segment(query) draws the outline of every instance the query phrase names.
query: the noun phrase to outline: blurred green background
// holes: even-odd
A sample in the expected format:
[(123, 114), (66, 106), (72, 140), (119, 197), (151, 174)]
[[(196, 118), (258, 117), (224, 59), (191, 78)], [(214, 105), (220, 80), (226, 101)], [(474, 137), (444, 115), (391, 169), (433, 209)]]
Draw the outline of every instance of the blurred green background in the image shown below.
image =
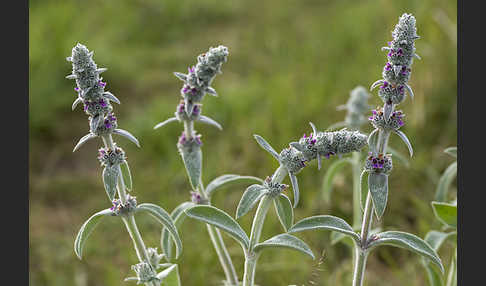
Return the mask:
[[(223, 132), (209, 125), (196, 124), (196, 128), (203, 136), (203, 179), (206, 184), (216, 176), (229, 173), (266, 177), (276, 169), (278, 163), (257, 145), (252, 135), (260, 134), (278, 151), (310, 130), (308, 122), (312, 120), (321, 131), (344, 118), (346, 112), (335, 109), (348, 100), (349, 92), (359, 84), (367, 87), (380, 77), (387, 56), (379, 49), (391, 39), (391, 33), (401, 13), (414, 13), (420, 38), (416, 43), (417, 52), (423, 59), (414, 61), (410, 84), (414, 90), (416, 100), (407, 99), (400, 107), (407, 115), (404, 130), (412, 142), (415, 152), (408, 169), (397, 160), (390, 180), (389, 204), (380, 225), (386, 229), (409, 231), (423, 238), (428, 230), (441, 228), (430, 207), (439, 175), (453, 160), (441, 151), (456, 144), (457, 51), (456, 46), (457, 2), (448, 0), (362, 1), (201, 0), (79, 1), (31, 0), (29, 4), (29, 99), (30, 149), (29, 158), (30, 244), (29, 251), (30, 285), (65, 286), (124, 285), (123, 278), (133, 275), (129, 267), (138, 261), (122, 221), (106, 218), (91, 236), (82, 261), (77, 259), (73, 250), (74, 237), (82, 224), (92, 213), (110, 206), (102, 184), (101, 170), (95, 155), (102, 142), (93, 139), (74, 154), (72, 147), (89, 130), (87, 118), (79, 106), (73, 113), (70, 106), (75, 98), (74, 82), (65, 78), (72, 66), (65, 59), (78, 41), (94, 51), (94, 59), (99, 67), (109, 68), (103, 75), (109, 89), (123, 104), (114, 106), (121, 128), (128, 130), (138, 138), (142, 146), (141, 150), (124, 138), (115, 138), (127, 153), (134, 182), (134, 192), (139, 202), (153, 202), (170, 211), (189, 197), (190, 186), (175, 144), (183, 126), (175, 123), (154, 131), (155, 124), (172, 116), (179, 99), (180, 81), (171, 74), (175, 71), (185, 72), (188, 66), (196, 63), (196, 56), (219, 44), (229, 47), (230, 55), (213, 84), (220, 97), (205, 96), (203, 112), (223, 125)], [(328, 232), (316, 231), (297, 234), (308, 243), (317, 256), (324, 251), (324, 261), (316, 272), (316, 261), (290, 250), (269, 251), (260, 258), (255, 281), (260, 285), (311, 285), (311, 280), (317, 285), (351, 285), (352, 252), (344, 244), (330, 245)], [(351, 221), (351, 172), (347, 169), (337, 177), (331, 204), (322, 200), (321, 186), (329, 161), (318, 171), (314, 163), (298, 175), (302, 199), (295, 211), (296, 220), (319, 214), (332, 214)], [(185, 250), (179, 262), (183, 285), (218, 285), (224, 276), (203, 224), (188, 219), (180, 230)], [(426, 277), (418, 256), (401, 249), (385, 247), (373, 252), (368, 263), (365, 285), (426, 285)], [(233, 215), (247, 182), (228, 185), (213, 198), (216, 205)], [(148, 246), (159, 246), (160, 228), (150, 217), (138, 217), (139, 227)], [(244, 257), (238, 244), (224, 236), (238, 272), (242, 278)], [(281, 228), (274, 213), (270, 211), (261, 239), (280, 233)], [(390, 145), (404, 154), (408, 151), (397, 136), (391, 137)], [(242, 226), (249, 232), (253, 211), (241, 219)], [(448, 266), (451, 248), (446, 247), (439, 253)], [(375, 91), (370, 100), (371, 106), (382, 105)], [(369, 132), (371, 125), (364, 125), (363, 132)]]

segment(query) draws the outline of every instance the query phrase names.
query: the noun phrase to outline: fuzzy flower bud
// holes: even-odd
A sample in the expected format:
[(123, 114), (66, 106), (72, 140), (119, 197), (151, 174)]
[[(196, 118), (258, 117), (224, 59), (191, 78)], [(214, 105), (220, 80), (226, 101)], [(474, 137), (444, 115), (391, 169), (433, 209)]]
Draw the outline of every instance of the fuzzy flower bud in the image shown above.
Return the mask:
[(296, 149), (292, 147), (290, 147), (282, 150), (280, 154), (280, 160), (281, 164), (285, 166), (290, 173), (295, 174), (299, 173), (306, 165), (306, 160), (303, 154)]
[(191, 201), (195, 204), (208, 204), (208, 200), (202, 197), (200, 193), (192, 191), (191, 192)]
[(383, 109), (379, 106), (376, 110), (372, 110), (372, 116), (368, 117), (374, 127), (378, 129), (387, 130), (397, 130), (404, 125), (403, 118), (406, 115), (400, 110), (399, 110), (392, 112), (390, 117), (387, 122), (384, 117)]
[(98, 152), (98, 159), (103, 167), (106, 166), (110, 167), (123, 163), (126, 159), (125, 153), (121, 148), (117, 147), (114, 148), (116, 149), (104, 148), (100, 148)]
[(131, 212), (136, 208), (137, 204), (136, 197), (131, 196), (127, 195), (125, 204), (122, 203), (120, 199), (117, 199), (113, 200), (113, 206), (109, 209), (114, 213), (112, 214), (116, 216), (121, 215), (126, 215)]
[(132, 265), (132, 270), (135, 271), (138, 279), (137, 284), (142, 284), (150, 282), (160, 282), (160, 279), (156, 276), (157, 274), (147, 262), (142, 262), (135, 265)]
[(289, 187), (289, 185), (281, 184), (277, 182), (273, 182), (271, 177), (268, 177), (268, 175), (264, 182), (263, 186), (265, 186), (268, 190), (268, 194), (273, 197), (275, 197), (277, 196)]
[(179, 104), (175, 113), (175, 117), (180, 121), (194, 121), (198, 120), (201, 114), (202, 109), (202, 105), (200, 104), (194, 104), (192, 110), (189, 117), (185, 111), (185, 104), (184, 100), (181, 100)]
[(379, 154), (377, 155), (379, 156), (374, 157), (370, 151), (368, 158), (366, 159), (364, 168), (369, 172), (374, 173), (380, 173), (389, 174), (391, 171), (393, 167), (392, 163), (391, 154), (385, 154), (387, 155)]
[(102, 120), (95, 130), (90, 130), (95, 134), (99, 136), (105, 134), (109, 134), (113, 132), (113, 130), (117, 128), (117, 119), (114, 115), (113, 113), (108, 113)]

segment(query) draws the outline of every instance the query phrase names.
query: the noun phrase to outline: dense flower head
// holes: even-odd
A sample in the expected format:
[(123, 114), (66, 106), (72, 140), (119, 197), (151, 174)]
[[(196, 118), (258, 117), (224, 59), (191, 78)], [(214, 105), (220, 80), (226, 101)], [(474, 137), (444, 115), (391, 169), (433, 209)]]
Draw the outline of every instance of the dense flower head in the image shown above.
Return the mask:
[(191, 114), (189, 116), (185, 111), (185, 101), (181, 100), (179, 104), (175, 113), (175, 117), (180, 121), (194, 121), (198, 119), (200, 117), (202, 109), (202, 105), (200, 104), (194, 104), (192, 110)]
[(263, 186), (267, 188), (268, 192), (269, 195), (274, 197), (277, 196), (289, 187), (289, 185), (282, 184), (277, 182), (274, 182), (271, 177), (267, 176), (267, 177), (264, 182)]
[(384, 117), (383, 110), (381, 107), (377, 107), (377, 109), (376, 110), (372, 110), (372, 116), (368, 117), (374, 127), (379, 129), (388, 130), (397, 130), (404, 125), (403, 118), (405, 115), (401, 110), (393, 111), (391, 114), (390, 118), (386, 121)]
[(113, 205), (110, 209), (113, 213), (113, 215), (125, 215), (129, 213), (135, 209), (137, 205), (136, 197), (131, 196), (127, 194), (125, 204), (122, 203), (120, 199), (116, 199), (112, 201)]
[(389, 104), (396, 104), (396, 105), (402, 102), (405, 98), (405, 89), (404, 85), (398, 85), (392, 84), (386, 81), (384, 81), (378, 92), (379, 97), (386, 103)]
[(300, 152), (296, 149), (292, 147), (290, 147), (282, 150), (280, 154), (280, 161), (287, 169), (290, 173), (295, 174), (299, 173), (306, 165), (306, 160), (302, 153)]
[(393, 167), (392, 163), (391, 154), (379, 154), (375, 156), (370, 152), (365, 162), (365, 169), (369, 172), (378, 173), (382, 173), (386, 174), (390, 173)]
[(358, 86), (351, 91), (350, 96), (346, 104), (347, 114), (345, 120), (347, 126), (351, 129), (356, 130), (365, 122), (366, 122), (364, 114), (369, 110), (368, 100), (370, 96), (366, 89), (362, 86)]
[(121, 148), (117, 147), (113, 148), (115, 149), (105, 148), (100, 148), (98, 152), (98, 160), (100, 161), (101, 165), (102, 166), (106, 166), (110, 167), (123, 163), (126, 159), (125, 153)]
[(382, 76), (385, 79), (389, 82), (391, 82), (402, 85), (407, 83), (409, 81), (411, 73), (411, 68), (405, 65), (402, 66), (398, 65), (392, 66), (391, 62), (387, 62), (383, 70)]
[(178, 147), (181, 148), (188, 148), (194, 145), (197, 146), (202, 146), (201, 135), (199, 134), (190, 138), (187, 137), (185, 132), (183, 131), (179, 138), (178, 143)]
[(85, 100), (83, 101), (84, 105), (84, 110), (88, 116), (95, 116), (101, 114), (105, 114), (111, 112), (112, 112), (113, 108), (112, 106), (107, 99), (101, 98), (100, 98), (96, 100)]
[(132, 266), (132, 270), (136, 273), (138, 279), (137, 284), (141, 284), (151, 282), (160, 282), (160, 279), (156, 276), (157, 274), (150, 265), (150, 264), (144, 261)]
[(113, 113), (108, 113), (102, 120), (101, 124), (99, 124), (96, 130), (92, 130), (93, 133), (99, 136), (105, 134), (109, 134), (113, 132), (113, 130), (117, 128), (117, 119), (114, 115)]

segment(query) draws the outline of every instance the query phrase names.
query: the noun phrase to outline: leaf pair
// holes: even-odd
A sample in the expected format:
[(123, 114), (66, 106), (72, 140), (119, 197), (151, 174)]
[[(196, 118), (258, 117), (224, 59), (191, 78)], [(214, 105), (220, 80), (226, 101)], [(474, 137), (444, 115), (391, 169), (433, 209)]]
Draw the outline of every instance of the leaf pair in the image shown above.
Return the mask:
[[(202, 115), (200, 115), (197, 120), (203, 123), (214, 126), (220, 130), (222, 130), (223, 129), (221, 125), (216, 121), (212, 119), (209, 117)], [(161, 122), (156, 125), (155, 125), (153, 129), (157, 129), (164, 126), (169, 123), (176, 121), (180, 121), (175, 117), (171, 117), (162, 122)]]
[[(129, 132), (125, 130), (121, 129), (114, 129), (112, 134), (116, 134), (124, 137), (130, 140), (131, 141), (139, 147), (140, 147), (139, 141)], [(77, 150), (88, 141), (96, 137), (97, 137), (97, 135), (91, 132), (81, 138), (78, 142), (73, 149), (73, 153)], [(91, 120), (92, 124), (94, 124), (93, 121), (95, 120)]]
[(125, 160), (124, 162), (118, 165), (108, 166), (105, 167), (102, 173), (103, 183), (108, 197), (110, 201), (113, 201), (116, 193), (117, 188), (117, 184), (120, 173), (121, 173), (125, 186), (128, 191), (132, 191), (132, 178), (128, 164)]
[[(370, 149), (370, 150), (374, 155), (378, 154), (378, 147), (377, 143), (379, 138), (379, 129), (374, 129), (370, 134), (368, 137), (368, 145)], [(399, 136), (406, 145), (408, 149), (411, 158), (413, 155), (413, 149), (411, 144), (407, 136), (402, 131), (398, 130), (393, 130), (393, 132)]]
[(262, 250), (273, 247), (280, 247), (294, 249), (309, 255), (314, 259), (312, 252), (306, 244), (298, 238), (286, 233), (277, 235), (261, 243), (257, 243), (252, 250), (249, 249), (250, 242), (248, 236), (237, 222), (229, 215), (227, 213), (212, 206), (204, 205), (199, 205), (186, 209), (185, 212), (189, 217), (199, 220), (214, 226), (226, 232), (239, 243), (245, 251), (254, 251), (258, 255)]
[[(247, 213), (266, 195), (270, 195), (268, 190), (265, 186), (255, 184), (248, 187), (245, 191), (241, 198), (236, 211), (236, 219), (238, 219)], [(276, 196), (272, 198), (277, 215), (279, 220), (285, 231), (286, 231), (292, 226), (293, 222), (293, 210), (292, 205), (289, 198), (284, 194), (281, 193)]]

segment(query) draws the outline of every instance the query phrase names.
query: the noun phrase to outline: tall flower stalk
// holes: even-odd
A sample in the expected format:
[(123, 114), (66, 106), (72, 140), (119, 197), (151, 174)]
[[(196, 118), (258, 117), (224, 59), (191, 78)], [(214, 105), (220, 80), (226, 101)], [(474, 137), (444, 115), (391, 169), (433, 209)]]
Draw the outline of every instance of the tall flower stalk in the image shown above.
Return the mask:
[[(314, 255), (307, 244), (298, 238), (290, 234), (290, 228), (292, 228), (294, 215), (293, 210), (299, 203), (299, 188), (296, 175), (311, 161), (316, 160), (320, 168), (322, 161), (322, 157), (329, 158), (333, 155), (341, 155), (360, 150), (366, 145), (366, 136), (357, 132), (343, 130), (332, 132), (318, 132), (311, 122), (312, 132), (309, 136), (305, 135), (297, 142), (292, 142), (278, 154), (269, 143), (259, 135), (254, 136), (260, 146), (272, 155), (280, 164), (272, 176), (268, 176), (262, 184), (253, 184), (246, 189), (241, 198), (236, 211), (236, 219), (238, 219), (249, 212), (258, 204), (253, 220), (249, 237), (236, 220), (222, 210), (211, 206), (196, 206), (186, 209), (185, 213), (190, 217), (212, 225), (223, 230), (240, 243), (245, 255), (245, 261), (243, 279), (243, 286), (254, 286), (258, 258), (264, 249), (277, 247), (294, 249), (310, 256), (314, 259)], [(285, 232), (272, 237), (260, 243), (261, 234), (267, 213), (273, 204), (280, 222)], [(287, 196), (283, 193), (289, 186), (281, 183), (288, 174), (293, 190), (293, 205)]]
[[(203, 108), (200, 103), (206, 94), (217, 96), (216, 90), (210, 85), (217, 74), (221, 73), (221, 65), (227, 61), (228, 49), (224, 46), (219, 46), (211, 49), (197, 57), (197, 64), (188, 68), (187, 74), (177, 72), (173, 74), (184, 83), (180, 93), (182, 98), (176, 109), (174, 116), (156, 125), (153, 129), (157, 129), (169, 123), (177, 121), (183, 123), (184, 129), (178, 140), (177, 147), (184, 163), (192, 189), (191, 194), (191, 201), (180, 204), (171, 214), (178, 227), (185, 218), (184, 210), (196, 205), (211, 205), (211, 198), (215, 191), (222, 185), (236, 180), (246, 179), (262, 181), (255, 177), (230, 174), (223, 175), (216, 178), (205, 187), (202, 178), (202, 153), (201, 148), (202, 144), (201, 137), (194, 128), (195, 122), (199, 122), (212, 125), (222, 130), (221, 125), (214, 120), (201, 114)], [(207, 223), (207, 230), (226, 277), (224, 284), (234, 286), (238, 285), (238, 276), (219, 229)], [(162, 233), (162, 248), (169, 259), (173, 258), (172, 244), (169, 239), (169, 232), (165, 228)]]
[[(85, 112), (89, 117), (89, 133), (80, 139), (73, 151), (77, 150), (88, 141), (97, 137), (102, 139), (104, 147), (100, 148), (98, 154), (98, 159), (103, 167), (102, 176), (104, 187), (109, 200), (113, 205), (109, 208), (98, 212), (91, 216), (83, 225), (77, 235), (74, 245), (75, 254), (81, 259), (83, 249), (88, 237), (102, 218), (108, 216), (119, 217), (123, 222), (133, 243), (139, 263), (132, 266), (137, 276), (126, 278), (127, 281), (133, 280), (140, 284), (144, 284), (148, 286), (158, 286), (169, 276), (175, 277), (178, 282), (177, 264), (160, 264), (163, 255), (159, 254), (156, 248), (147, 248), (137, 226), (134, 214), (144, 212), (151, 214), (163, 226), (170, 231), (171, 238), (177, 246), (178, 256), (183, 248), (176, 228), (172, 220), (166, 211), (157, 205), (149, 203), (137, 204), (136, 197), (129, 194), (133, 189), (131, 175), (125, 153), (113, 140), (113, 134), (119, 135), (128, 139), (140, 147), (138, 140), (130, 132), (118, 128), (118, 123), (113, 111), (112, 101), (120, 105), (120, 102), (110, 91), (105, 91), (106, 83), (102, 81), (101, 73), (107, 70), (106, 68), (98, 68), (92, 58), (93, 54), (84, 45), (78, 44), (72, 49), (72, 55), (66, 59), (72, 63), (72, 73), (66, 78), (76, 80), (75, 90), (78, 94), (72, 106), (73, 111), (79, 103), (83, 103)], [(156, 273), (161, 268), (166, 268), (162, 272)]]

